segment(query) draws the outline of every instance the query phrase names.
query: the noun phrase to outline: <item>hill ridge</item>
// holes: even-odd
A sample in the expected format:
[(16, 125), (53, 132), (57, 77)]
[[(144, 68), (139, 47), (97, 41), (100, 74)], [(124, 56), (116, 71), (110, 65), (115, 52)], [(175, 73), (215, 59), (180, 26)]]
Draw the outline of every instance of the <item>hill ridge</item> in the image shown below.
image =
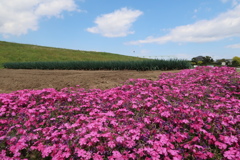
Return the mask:
[(114, 53), (103, 52), (91, 51), (80, 50), (61, 48), (45, 46), (36, 45), (32, 44), (26, 44), (11, 42), (4, 41), (0, 41), (0, 68), (4, 67), (3, 66), (3, 63), (10, 62), (26, 62), (47, 61), (113, 61), (115, 60), (120, 61), (137, 60), (141, 60), (144, 58), (138, 58), (138, 57), (122, 55)]

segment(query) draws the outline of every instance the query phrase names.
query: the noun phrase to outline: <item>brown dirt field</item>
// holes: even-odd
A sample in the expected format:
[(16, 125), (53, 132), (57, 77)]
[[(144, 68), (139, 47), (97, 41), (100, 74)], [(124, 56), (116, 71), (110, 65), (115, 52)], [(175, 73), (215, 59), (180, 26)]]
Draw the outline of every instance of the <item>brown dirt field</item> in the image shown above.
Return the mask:
[(166, 72), (180, 72), (178, 71), (131, 71), (127, 70), (121, 71), (93, 71), (71, 70), (25, 70), (21, 69), (17, 70), (11, 69), (0, 69), (0, 93), (7, 93), (18, 90), (27, 89), (37, 89), (50, 88), (54, 88), (58, 90), (67, 87), (73, 87), (79, 84), (81, 88), (90, 89), (98, 88), (101, 89), (108, 89), (122, 85), (126, 81), (131, 78), (135, 79), (140, 78), (148, 79), (152, 80), (156, 80), (161, 73)]

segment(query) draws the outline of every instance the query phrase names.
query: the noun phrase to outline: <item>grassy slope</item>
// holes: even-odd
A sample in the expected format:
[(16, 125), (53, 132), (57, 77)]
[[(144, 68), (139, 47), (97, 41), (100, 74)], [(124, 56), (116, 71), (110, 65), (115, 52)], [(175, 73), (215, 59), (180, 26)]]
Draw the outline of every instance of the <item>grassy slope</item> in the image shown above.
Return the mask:
[(44, 61), (101, 61), (122, 60), (139, 60), (143, 58), (140, 58), (115, 54), (103, 52), (86, 51), (76, 50), (65, 49), (48, 47), (32, 45), (15, 43), (0, 41), (0, 68), (3, 68), (2, 64), (6, 62), (23, 62)]

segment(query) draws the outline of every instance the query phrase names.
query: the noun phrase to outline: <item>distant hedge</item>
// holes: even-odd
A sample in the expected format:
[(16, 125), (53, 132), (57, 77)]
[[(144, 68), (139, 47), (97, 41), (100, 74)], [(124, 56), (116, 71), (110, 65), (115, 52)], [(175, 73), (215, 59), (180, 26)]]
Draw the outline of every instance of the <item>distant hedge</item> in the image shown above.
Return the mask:
[(56, 69), (57, 70), (174, 70), (191, 68), (191, 64), (187, 60), (171, 59), (169, 60), (154, 60), (132, 61), (75, 61), (53, 62), (14, 62), (4, 63), (4, 68), (13, 69), (35, 69), (52, 70)]

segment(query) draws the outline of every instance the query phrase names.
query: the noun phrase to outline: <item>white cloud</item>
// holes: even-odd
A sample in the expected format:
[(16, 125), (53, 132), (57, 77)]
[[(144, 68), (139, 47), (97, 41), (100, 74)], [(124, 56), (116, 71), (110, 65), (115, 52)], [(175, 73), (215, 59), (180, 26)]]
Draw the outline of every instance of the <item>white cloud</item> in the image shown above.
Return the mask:
[(3, 36), (15, 35), (20, 36), (18, 35), (26, 34), (28, 31), (33, 30), (33, 31), (38, 29), (38, 23), (39, 19), (45, 16), (49, 17), (49, 18), (53, 16), (58, 17), (60, 17), (62, 12), (65, 11), (78, 11), (77, 6), (74, 1), (75, 0), (1, 0), (0, 3), (0, 34), (5, 35)]
[(228, 48), (240, 48), (240, 44), (234, 44), (226, 46)]
[(72, 11), (76, 9), (76, 6), (73, 0), (50, 0), (52, 1), (47, 1), (44, 3), (39, 4), (38, 8), (36, 9), (35, 13), (40, 16), (58, 16), (60, 15), (62, 11), (66, 10), (67, 11)]
[(235, 6), (239, 4), (240, 2), (240, 0), (221, 0), (222, 4), (223, 3), (231, 2), (233, 7), (234, 6)]
[(215, 41), (223, 39), (230, 37), (239, 37), (240, 35), (240, 5), (237, 6), (233, 8), (233, 9), (219, 15), (215, 18), (210, 20), (203, 20), (196, 22), (196, 23), (177, 27), (173, 29), (171, 29), (170, 33), (164, 36), (158, 37), (147, 37), (147, 38), (143, 40), (133, 41), (128, 43), (131, 44), (152, 43), (156, 43), (177, 42), (206, 42)]
[(137, 10), (133, 10), (126, 8), (122, 8), (119, 10), (117, 10), (112, 13), (102, 15), (96, 18), (95, 22), (97, 26), (89, 28), (87, 28), (87, 30), (88, 32), (101, 34), (102, 36), (109, 37), (123, 37), (128, 35), (129, 34), (133, 34), (134, 32), (135, 31), (130, 31), (130, 29), (132, 25), (133, 21), (134, 23), (138, 17), (143, 14), (141, 11)]

